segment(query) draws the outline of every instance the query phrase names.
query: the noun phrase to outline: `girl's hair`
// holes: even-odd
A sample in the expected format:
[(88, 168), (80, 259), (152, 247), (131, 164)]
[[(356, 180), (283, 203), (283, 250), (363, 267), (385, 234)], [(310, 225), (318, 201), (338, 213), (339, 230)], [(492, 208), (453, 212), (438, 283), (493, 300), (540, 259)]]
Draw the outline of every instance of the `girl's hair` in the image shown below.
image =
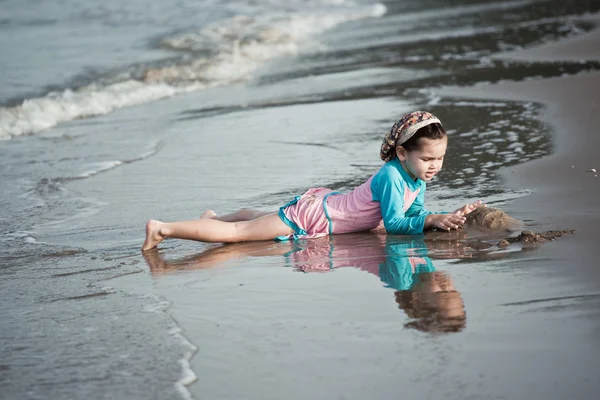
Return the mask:
[(417, 130), (415, 134), (409, 139), (405, 142), (400, 145), (406, 150), (409, 151), (419, 150), (421, 147), (420, 139), (424, 138), (433, 140), (445, 138), (447, 135), (446, 131), (440, 123), (434, 123), (425, 126)]
[[(395, 300), (398, 305), (412, 321), (405, 323), (405, 327), (414, 329), (425, 332), (442, 333), (461, 332), (466, 326), (466, 312), (459, 293), (454, 291), (446, 291), (430, 293), (428, 292), (415, 292), (411, 290), (395, 291)], [(459, 303), (460, 307), (456, 308)]]
[(408, 151), (414, 150), (419, 148), (419, 139), (423, 137), (431, 139), (441, 139), (447, 135), (439, 119), (429, 112), (423, 111), (415, 111), (406, 114), (399, 120), (395, 123), (385, 136), (380, 149), (380, 158), (387, 163), (396, 157), (396, 148), (401, 145)]

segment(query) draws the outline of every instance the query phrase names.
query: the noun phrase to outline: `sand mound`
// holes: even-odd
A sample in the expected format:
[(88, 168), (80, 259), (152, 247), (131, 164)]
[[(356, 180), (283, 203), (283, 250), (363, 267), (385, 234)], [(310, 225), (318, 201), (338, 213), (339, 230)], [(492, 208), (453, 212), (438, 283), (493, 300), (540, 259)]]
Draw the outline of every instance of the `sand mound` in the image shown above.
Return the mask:
[(481, 230), (506, 231), (517, 231), (522, 227), (522, 222), (510, 216), (504, 212), (498, 209), (489, 207), (480, 207), (467, 215), (465, 225), (469, 227)]
[[(487, 232), (510, 233), (519, 231), (523, 225), (522, 222), (510, 216), (504, 212), (498, 209), (489, 207), (480, 207), (466, 216), (465, 227)], [(509, 237), (500, 241), (497, 246), (505, 247), (513, 243), (523, 243), (527, 244), (544, 243), (553, 240), (566, 234), (573, 234), (575, 230), (552, 230), (538, 233), (524, 230), (517, 236)]]

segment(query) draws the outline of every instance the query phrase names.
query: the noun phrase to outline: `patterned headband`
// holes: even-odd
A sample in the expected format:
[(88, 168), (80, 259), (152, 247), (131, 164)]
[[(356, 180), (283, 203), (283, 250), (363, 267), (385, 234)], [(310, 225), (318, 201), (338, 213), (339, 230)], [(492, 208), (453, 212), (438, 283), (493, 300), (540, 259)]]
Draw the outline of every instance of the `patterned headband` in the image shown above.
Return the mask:
[(397, 122), (393, 125), (390, 131), (386, 134), (381, 147), (380, 156), (383, 161), (388, 162), (394, 158), (396, 147), (404, 143), (408, 140), (421, 128), (428, 125), (436, 123), (441, 123), (439, 119), (432, 114), (424, 111), (415, 111), (405, 115)]

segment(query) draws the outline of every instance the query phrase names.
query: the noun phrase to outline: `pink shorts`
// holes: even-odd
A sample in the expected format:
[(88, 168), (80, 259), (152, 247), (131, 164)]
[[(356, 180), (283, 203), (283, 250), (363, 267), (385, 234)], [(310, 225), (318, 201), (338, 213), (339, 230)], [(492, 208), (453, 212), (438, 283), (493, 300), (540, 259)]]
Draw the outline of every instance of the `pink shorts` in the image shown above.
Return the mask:
[(338, 268), (348, 267), (357, 268), (375, 275), (379, 276), (380, 265), (386, 261), (386, 255), (385, 251), (386, 241), (386, 235), (376, 235), (369, 233), (356, 235), (335, 235), (307, 241), (298, 242), (288, 254), (288, 264), (300, 272), (323, 272)]
[(287, 237), (278, 237), (277, 240), (295, 239), (299, 237), (310, 238), (325, 236), (330, 234), (330, 223), (324, 206), (324, 202), (329, 195), (339, 193), (327, 188), (312, 188), (301, 196), (297, 196), (287, 204), (280, 208), (279, 215), (283, 222), (293, 229), (295, 233)]

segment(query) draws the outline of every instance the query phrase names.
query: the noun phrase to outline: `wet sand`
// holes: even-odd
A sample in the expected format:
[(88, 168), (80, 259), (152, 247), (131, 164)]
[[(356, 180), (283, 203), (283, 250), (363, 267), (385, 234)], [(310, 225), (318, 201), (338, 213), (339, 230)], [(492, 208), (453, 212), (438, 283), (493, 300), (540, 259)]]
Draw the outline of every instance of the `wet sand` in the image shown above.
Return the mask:
[[(365, 286), (366, 275), (358, 267), (317, 279), (311, 273), (303, 279), (290, 278), (283, 269), (270, 268), (277, 258), (246, 258), (243, 264), (257, 268), (222, 277), (210, 288), (199, 282), (188, 287), (190, 293), (180, 297), (172, 312), (188, 321), (188, 334), (208, 343), (235, 343), (232, 349), (206, 348), (191, 362), (200, 379), (189, 388), (193, 394), (218, 393), (221, 398), (237, 398), (247, 392), (262, 398), (296, 398), (303, 388), (311, 387), (311, 398), (326, 398), (344, 393), (346, 398), (361, 398), (375, 392), (384, 398), (400, 391), (407, 397), (536, 399), (593, 398), (598, 389), (598, 361), (597, 319), (600, 313), (599, 249), (597, 245), (600, 219), (598, 204), (600, 180), (587, 170), (598, 167), (598, 138), (595, 118), (599, 113), (600, 73), (576, 76), (464, 88), (448, 87), (438, 91), (441, 96), (498, 100), (535, 101), (548, 106), (540, 120), (551, 125), (555, 142), (554, 155), (501, 171), (508, 187), (530, 189), (532, 193), (506, 204), (505, 211), (539, 229), (576, 229), (576, 234), (563, 237), (531, 253), (465, 256), (452, 251), (446, 254), (453, 261), (433, 260), (436, 268), (450, 273), (467, 309), (466, 329), (459, 335), (441, 337), (403, 330), (397, 323), (401, 317), (386, 291), (376, 290), (377, 279)], [(349, 257), (322, 251), (311, 258), (313, 263), (336, 263)], [(278, 280), (278, 290), (269, 284), (270, 279)], [(464, 242), (448, 242), (464, 248)], [(371, 242), (370, 249), (382, 248)], [(203, 304), (198, 311), (193, 304)]]
[[(600, 32), (596, 29), (589, 32), (570, 38), (559, 41), (538, 46), (525, 50), (507, 52), (495, 54), (492, 58), (503, 60), (511, 60), (529, 62), (549, 62), (572, 61), (596, 61), (600, 60)], [(600, 22), (600, 15), (594, 14), (584, 19), (595, 25)]]
[[(578, 273), (592, 285), (597, 285), (600, 271), (594, 267), (600, 258), (600, 250), (597, 244), (600, 233), (600, 217), (598, 200), (600, 196), (600, 180), (597, 173), (587, 171), (599, 168), (600, 160), (597, 149), (600, 143), (597, 133), (597, 116), (600, 112), (600, 73), (591, 73), (574, 76), (534, 81), (483, 85), (472, 88), (445, 88), (439, 92), (443, 95), (486, 99), (532, 101), (546, 104), (547, 108), (541, 118), (551, 124), (555, 134), (556, 152), (550, 156), (502, 171), (508, 186), (530, 188), (534, 192), (527, 196), (516, 200), (510, 206), (510, 210), (518, 217), (533, 219), (546, 229), (577, 229), (574, 237), (555, 245), (559, 254), (569, 254), (569, 274)], [(595, 290), (600, 290), (600, 286), (595, 286)]]
[[(414, 256), (427, 255), (436, 271), (446, 275), (457, 295), (449, 309), (430, 308), (438, 313), (466, 313), (455, 334), (431, 329), (419, 329), (419, 314), (402, 308), (403, 290), (390, 291), (389, 276), (381, 269), (406, 238), (381, 240), (372, 234), (334, 237), (330, 241), (293, 244), (257, 244), (216, 247), (206, 252), (190, 250), (192, 246), (169, 248), (145, 255), (158, 295), (174, 301), (169, 311), (198, 351), (189, 363), (197, 378), (188, 388), (193, 397), (281, 399), (303, 398), (308, 387), (311, 398), (363, 399), (377, 394), (378, 399), (396, 396), (455, 399), (476, 398), (515, 399), (522, 398), (537, 399), (592, 398), (598, 389), (598, 319), (600, 307), (600, 287), (596, 265), (598, 258), (598, 179), (586, 170), (598, 167), (594, 117), (598, 112), (599, 73), (465, 88), (447, 87), (436, 91), (444, 98), (460, 101), (468, 98), (541, 102), (549, 108), (539, 117), (552, 127), (556, 151), (551, 156), (500, 171), (508, 188), (532, 190), (529, 195), (501, 203), (503, 209), (537, 230), (576, 229), (576, 233), (532, 250), (483, 248), (462, 238), (430, 235), (422, 244), (407, 244)], [(139, 278), (131, 275), (114, 283), (118, 287), (132, 293), (141, 290)], [(307, 116), (320, 111), (321, 104), (301, 106)], [(299, 185), (310, 180), (310, 172), (294, 176)], [(272, 109), (273, 116), (287, 111)], [(347, 105), (334, 111), (341, 114)]]
[[(312, 399), (336, 398), (361, 399), (377, 394), (379, 398), (392, 397), (400, 391), (407, 397), (458, 399), (472, 398), (535, 399), (593, 398), (598, 389), (598, 324), (600, 293), (595, 264), (599, 254), (594, 243), (597, 236), (597, 178), (586, 171), (595, 159), (593, 131), (587, 129), (596, 110), (593, 96), (598, 90), (598, 74), (470, 88), (448, 88), (438, 91), (444, 96), (544, 102), (550, 106), (541, 118), (552, 125), (557, 148), (552, 156), (501, 171), (509, 188), (534, 190), (531, 194), (502, 204), (502, 208), (536, 230), (577, 229), (576, 233), (527, 251), (517, 246), (502, 250), (468, 238), (429, 233), (422, 241), (402, 237), (382, 239), (373, 234), (341, 235), (327, 240), (277, 244), (261, 243), (214, 247), (206, 253), (181, 244), (145, 255), (157, 295), (174, 301), (169, 311), (198, 350), (189, 363), (197, 378), (188, 388), (194, 399), (210, 394), (219, 399), (258, 398), (264, 399), (303, 398), (308, 387)], [(394, 276), (403, 276), (401, 263), (410, 258), (427, 258), (434, 268), (420, 275), (451, 284), (451, 290), (402, 290)], [(113, 285), (128, 292), (144, 291), (138, 276), (122, 277)], [(424, 301), (426, 313), (406, 309), (405, 297)], [(307, 115), (318, 112), (321, 105), (304, 105)], [(436, 293), (449, 297), (439, 304), (429, 297)], [(440, 315), (452, 315), (451, 323), (440, 323)], [(456, 329), (444, 332), (440, 326)], [(301, 173), (295, 179), (307, 179)]]

